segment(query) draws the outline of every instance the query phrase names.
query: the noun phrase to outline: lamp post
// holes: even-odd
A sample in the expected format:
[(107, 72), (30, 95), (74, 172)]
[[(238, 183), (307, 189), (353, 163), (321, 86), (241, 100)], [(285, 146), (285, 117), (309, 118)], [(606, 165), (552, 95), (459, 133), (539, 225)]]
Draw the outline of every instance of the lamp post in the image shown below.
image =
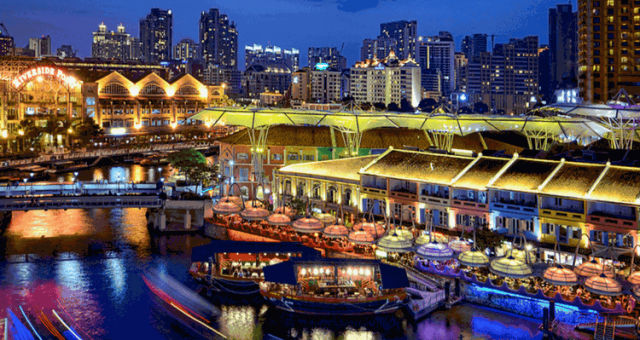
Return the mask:
[[(25, 184), (27, 183), (28, 179), (29, 178), (24, 178), (23, 180)], [(25, 192), (25, 198), (27, 196)], [(26, 189), (25, 190), (26, 192)]]
[(31, 183), (31, 188), (30, 190), (32, 193), (33, 196), (33, 178), (35, 174), (34, 173), (30, 173)]
[(462, 92), (451, 93), (451, 98), (452, 102), (455, 96), (456, 101), (456, 113), (458, 113), (459, 109), (459, 104), (462, 100), (462, 102), (466, 102), (468, 98), (466, 93)]

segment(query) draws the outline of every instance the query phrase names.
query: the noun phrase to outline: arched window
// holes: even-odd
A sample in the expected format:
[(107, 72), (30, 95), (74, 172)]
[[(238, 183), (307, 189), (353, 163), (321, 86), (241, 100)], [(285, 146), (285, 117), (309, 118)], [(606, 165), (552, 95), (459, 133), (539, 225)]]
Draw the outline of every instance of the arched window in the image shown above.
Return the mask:
[(305, 195), (305, 188), (306, 184), (304, 181), (300, 181), (297, 186), (296, 195), (296, 196), (300, 197)]
[(284, 187), (284, 194), (287, 195), (291, 195), (291, 180), (285, 180)]
[(321, 185), (318, 183), (314, 183), (313, 186), (313, 192), (312, 194), (314, 199), (321, 199)]
[(185, 86), (181, 86), (176, 93), (176, 95), (186, 96), (193, 95), (199, 95), (200, 93), (196, 87), (189, 85), (183, 85)]
[(142, 95), (164, 95), (167, 93), (161, 87), (156, 84), (152, 83), (147, 85), (140, 91), (141, 96)]
[(345, 189), (342, 202), (343, 205), (351, 205), (352, 194), (352, 190), (350, 188), (346, 188), (348, 189)]
[(332, 203), (336, 203), (336, 194), (338, 193), (336, 188), (335, 186), (331, 186), (328, 188), (327, 195), (327, 202)]
[(122, 85), (118, 83), (110, 83), (100, 90), (100, 94), (121, 95), (130, 95), (130, 93), (128, 89)]

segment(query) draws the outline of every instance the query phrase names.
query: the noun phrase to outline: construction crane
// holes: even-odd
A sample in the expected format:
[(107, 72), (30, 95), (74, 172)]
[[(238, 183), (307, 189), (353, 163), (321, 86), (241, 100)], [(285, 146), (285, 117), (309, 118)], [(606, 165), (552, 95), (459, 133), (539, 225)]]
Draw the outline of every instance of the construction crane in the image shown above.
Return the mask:
[(501, 35), (491, 34), (491, 51), (493, 51), (494, 47), (494, 43), (495, 37), (506, 37), (506, 35)]

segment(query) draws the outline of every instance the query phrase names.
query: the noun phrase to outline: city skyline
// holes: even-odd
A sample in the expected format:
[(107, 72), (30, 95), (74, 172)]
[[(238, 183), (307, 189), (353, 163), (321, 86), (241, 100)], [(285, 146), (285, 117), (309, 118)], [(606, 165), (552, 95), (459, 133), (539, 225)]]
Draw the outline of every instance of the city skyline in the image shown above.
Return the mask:
[[(538, 2), (529, 0), (518, 3), (504, 3), (492, 0), (496, 6), (492, 6), (486, 2), (479, 4), (469, 1), (439, 4), (434, 7), (426, 7), (418, 1), (393, 2), (389, 1), (312, 1), (294, 2), (286, 0), (271, 2), (266, 6), (261, 2), (251, 0), (222, 4), (177, 4), (166, 1), (150, 3), (138, 3), (132, 8), (126, 7), (129, 3), (116, 1), (111, 3), (111, 8), (100, 8), (96, 5), (75, 1), (67, 2), (65, 9), (29, 1), (10, 3), (4, 11), (6, 17), (0, 18), (16, 41), (17, 46), (25, 46), (30, 38), (45, 35), (51, 35), (53, 49), (65, 44), (71, 44), (81, 57), (89, 57), (91, 53), (91, 34), (102, 21), (111, 28), (122, 23), (134, 38), (139, 36), (139, 20), (148, 14), (151, 8), (171, 9), (174, 16), (173, 42), (177, 42), (185, 38), (197, 40), (199, 14), (213, 6), (229, 16), (229, 20), (237, 23), (239, 47), (259, 42), (299, 49), (302, 53), (300, 65), (307, 65), (306, 50), (310, 47), (344, 47), (343, 55), (347, 57), (347, 65), (351, 66), (360, 59), (362, 40), (379, 34), (380, 23), (404, 20), (418, 20), (418, 36), (436, 35), (440, 31), (452, 32), (458, 52), (463, 36), (477, 33), (496, 34), (496, 43), (502, 43), (513, 37), (520, 38), (529, 35), (539, 35), (541, 44), (548, 44), (548, 9), (566, 1), (551, 0)], [(238, 65), (243, 69), (245, 56), (241, 51), (238, 56)], [(336, 24), (327, 25), (327, 18), (332, 18)], [(308, 29), (290, 29), (304, 25)], [(282, 16), (288, 17), (292, 20), (282, 20)], [(429, 20), (435, 16), (442, 20)], [(495, 10), (487, 12), (488, 7)]]

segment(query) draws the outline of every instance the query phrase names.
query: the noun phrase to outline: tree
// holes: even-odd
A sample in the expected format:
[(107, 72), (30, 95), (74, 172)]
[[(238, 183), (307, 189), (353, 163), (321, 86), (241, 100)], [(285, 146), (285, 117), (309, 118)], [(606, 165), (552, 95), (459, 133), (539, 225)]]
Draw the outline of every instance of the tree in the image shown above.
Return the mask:
[(379, 102), (374, 104), (374, 108), (378, 111), (384, 111), (386, 110), (386, 106), (383, 102)]
[(23, 148), (24, 150), (27, 146), (32, 147), (37, 140), (41, 137), (41, 132), (39, 127), (35, 124), (34, 120), (28, 119), (23, 119), (19, 124), (24, 134), (22, 137)]
[(42, 128), (42, 132), (48, 135), (48, 143), (51, 148), (57, 145), (57, 142), (54, 137), (57, 134), (61, 131), (61, 127), (63, 123), (61, 119), (54, 115), (50, 115), (47, 119), (44, 126)]
[(305, 213), (306, 207), (306, 203), (301, 197), (295, 196), (291, 198), (291, 208), (296, 215), (304, 215)]
[(504, 236), (494, 231), (489, 229), (487, 225), (484, 225), (476, 229), (476, 246), (479, 250), (483, 251), (488, 248), (489, 248), (493, 251), (502, 244), (504, 240)]
[(388, 104), (388, 111), (397, 112), (401, 111), (400, 110), (399, 106), (394, 102), (392, 102)]
[(470, 108), (466, 106), (461, 108), (460, 108), (458, 112), (460, 114), (472, 114), (473, 112), (474, 111)]
[(184, 173), (187, 180), (191, 179), (194, 174), (192, 171), (199, 168), (198, 167), (207, 165), (207, 161), (205, 156), (200, 152), (194, 149), (187, 149), (174, 153), (170, 154), (168, 158), (169, 163), (175, 168), (179, 169), (180, 172)]
[(95, 123), (94, 119), (88, 118), (81, 121), (73, 128), (76, 136), (85, 144), (89, 143), (91, 138), (95, 138), (103, 134), (103, 131), (98, 124)]
[(434, 110), (437, 105), (437, 101), (432, 98), (425, 98), (420, 101), (419, 106), (420, 110), (423, 112), (430, 112)]
[(409, 101), (405, 98), (404, 97), (401, 101), (400, 108), (400, 112), (414, 112), (415, 109), (414, 108)]
[(350, 96), (346, 96), (342, 98), (342, 101), (343, 105), (354, 104), (355, 102), (355, 101), (354, 97)]
[(489, 108), (488, 105), (482, 102), (478, 102), (474, 104), (474, 112), (479, 114), (483, 114), (487, 112), (488, 112)]
[(219, 182), (220, 178), (218, 177), (219, 173), (219, 165), (211, 165), (207, 163), (203, 164), (199, 163), (193, 167), (189, 169), (186, 177), (195, 182), (201, 182), (204, 187), (211, 185), (213, 183)]
[(365, 102), (367, 103), (362, 103), (360, 106), (362, 110), (366, 111), (370, 111), (372, 107), (373, 107), (371, 103)]

